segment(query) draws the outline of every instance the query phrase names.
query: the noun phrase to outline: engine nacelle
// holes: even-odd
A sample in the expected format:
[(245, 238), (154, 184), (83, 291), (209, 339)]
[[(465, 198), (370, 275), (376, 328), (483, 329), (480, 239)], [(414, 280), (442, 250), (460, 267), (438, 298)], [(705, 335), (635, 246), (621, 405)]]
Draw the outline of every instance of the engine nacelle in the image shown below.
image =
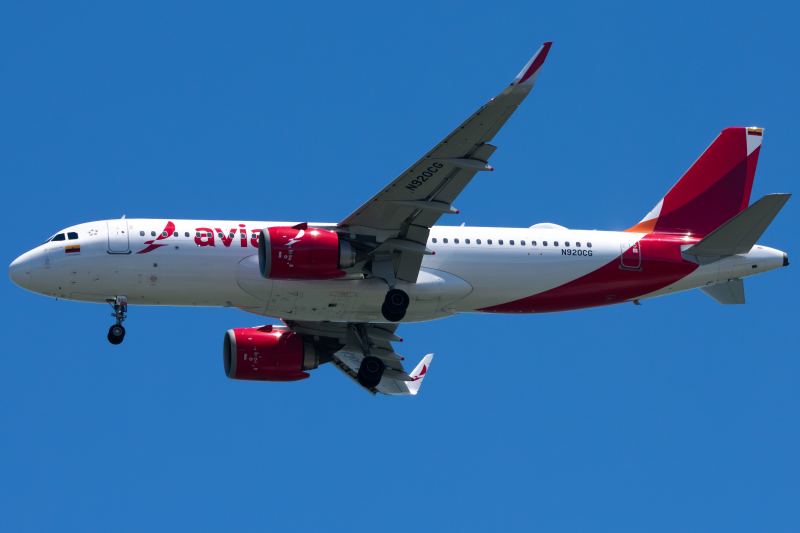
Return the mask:
[(319, 364), (319, 356), (313, 345), (304, 342), (300, 334), (284, 331), (274, 330), (268, 326), (260, 328), (242, 328), (228, 330), (225, 335), (223, 349), (223, 360), (226, 376), (230, 379), (281, 382), (296, 381), (308, 378), (309, 374), (303, 371), (315, 369)]
[(262, 229), (259, 239), (258, 253), (261, 276), (268, 279), (295, 280), (329, 280), (343, 277), (347, 274), (342, 269), (354, 266), (359, 254), (348, 242), (341, 240), (336, 232), (312, 228), (308, 229), (306, 224), (293, 227), (272, 227)]

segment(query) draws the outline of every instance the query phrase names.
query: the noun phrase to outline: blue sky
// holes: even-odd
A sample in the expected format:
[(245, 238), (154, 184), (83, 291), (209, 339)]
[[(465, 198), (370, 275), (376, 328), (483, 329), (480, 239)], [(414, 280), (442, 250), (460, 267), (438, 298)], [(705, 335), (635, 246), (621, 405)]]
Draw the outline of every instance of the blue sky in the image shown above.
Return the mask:
[[(794, 266), (746, 280), (747, 306), (723, 307), (697, 290), (634, 305), (543, 316), (469, 316), (402, 327), (399, 351), (412, 361), (431, 351), (437, 354), (420, 395), (413, 398), (372, 398), (327, 365), (299, 384), (238, 383), (224, 378), (220, 350), (224, 331), (264, 321), (230, 309), (131, 308), (125, 342), (117, 348), (106, 342), (109, 308), (47, 299), (0, 282), (3, 353), (0, 380), (0, 518), (7, 530), (48, 531), (235, 530), (525, 530), (786, 531), (800, 528), (798, 290)], [(508, 84), (544, 40), (555, 41), (533, 93), (498, 135), (491, 176), (478, 176), (458, 199), (459, 224), (524, 227), (547, 221), (573, 228), (621, 230), (639, 221), (725, 126), (766, 127), (752, 199), (774, 192), (795, 192), (798, 137), (798, 13), (795, 4), (736, 2), (604, 3), (460, 2), (401, 3), (4, 3), (0, 9), (0, 172), (5, 264), (58, 230), (80, 222), (122, 217), (339, 221)], [(797, 198), (791, 200), (760, 241), (796, 257)]]

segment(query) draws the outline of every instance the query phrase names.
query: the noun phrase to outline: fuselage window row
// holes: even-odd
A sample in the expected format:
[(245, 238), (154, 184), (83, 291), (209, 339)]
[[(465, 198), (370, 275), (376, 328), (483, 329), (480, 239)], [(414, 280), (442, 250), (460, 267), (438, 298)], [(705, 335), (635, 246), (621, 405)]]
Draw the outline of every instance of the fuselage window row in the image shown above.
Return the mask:
[[(531, 246), (536, 247), (538, 242), (535, 239), (529, 242)], [(519, 246), (526, 246), (526, 240), (519, 240)], [(577, 241), (573, 244), (578, 248), (582, 247), (581, 242)], [(453, 244), (459, 244), (461, 241), (457, 238), (453, 238)], [(569, 241), (564, 241), (563, 243), (566, 248), (571, 246)], [(500, 239), (497, 241), (498, 245), (504, 245), (504, 239)], [(431, 238), (431, 242), (436, 244), (438, 241), (437, 237)], [(481, 239), (476, 239), (475, 243), (479, 245), (483, 243)], [(559, 247), (559, 241), (553, 241), (553, 246)], [(449, 238), (442, 238), (443, 243), (449, 243)], [(471, 240), (467, 238), (468, 239), (464, 239), (465, 244), (471, 244)], [(513, 240), (509, 240), (508, 244), (513, 246), (516, 242)], [(487, 239), (487, 244), (491, 245), (493, 243), (492, 239)], [(548, 241), (542, 241), (542, 246), (548, 246)], [(587, 242), (586, 247), (591, 248), (592, 246), (591, 242)], [(253, 233), (253, 238), (257, 238), (258, 234)], [(196, 236), (200, 237), (202, 233), (198, 232)], [(221, 232), (218, 236), (222, 237)], [(231, 234), (232, 237), (235, 234)]]

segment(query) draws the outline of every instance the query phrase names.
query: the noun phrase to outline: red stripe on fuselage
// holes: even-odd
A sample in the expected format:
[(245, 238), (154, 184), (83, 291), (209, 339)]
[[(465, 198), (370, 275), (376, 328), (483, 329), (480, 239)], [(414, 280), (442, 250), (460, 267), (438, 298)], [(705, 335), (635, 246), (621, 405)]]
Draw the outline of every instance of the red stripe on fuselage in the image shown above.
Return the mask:
[(477, 311), (500, 313), (541, 313), (567, 311), (621, 303), (653, 292), (673, 284), (693, 272), (699, 265), (683, 260), (680, 251), (680, 246), (695, 243), (697, 239), (689, 240), (673, 236), (655, 235), (646, 235), (640, 241), (642, 257), (641, 271), (620, 268), (621, 262), (619, 257), (600, 268), (582, 277), (550, 290), (511, 302), (481, 309)]

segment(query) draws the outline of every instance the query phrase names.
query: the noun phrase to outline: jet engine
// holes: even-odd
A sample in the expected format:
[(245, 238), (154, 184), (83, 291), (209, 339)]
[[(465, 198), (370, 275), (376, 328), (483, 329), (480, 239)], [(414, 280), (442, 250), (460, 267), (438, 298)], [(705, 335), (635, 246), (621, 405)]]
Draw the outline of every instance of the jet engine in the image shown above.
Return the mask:
[(349, 242), (342, 240), (336, 232), (318, 229), (309, 229), (305, 223), (292, 227), (272, 227), (263, 229), (259, 237), (258, 256), (261, 275), (268, 279), (293, 280), (327, 280), (341, 278), (347, 274), (342, 270), (351, 267), (363, 256)]
[(223, 348), (223, 360), (225, 373), (228, 378), (240, 380), (282, 382), (297, 381), (308, 378), (309, 374), (303, 371), (317, 368), (319, 364), (319, 354), (313, 345), (304, 342), (300, 334), (281, 330), (273, 330), (270, 325), (260, 328), (242, 328), (229, 330), (225, 333)]

